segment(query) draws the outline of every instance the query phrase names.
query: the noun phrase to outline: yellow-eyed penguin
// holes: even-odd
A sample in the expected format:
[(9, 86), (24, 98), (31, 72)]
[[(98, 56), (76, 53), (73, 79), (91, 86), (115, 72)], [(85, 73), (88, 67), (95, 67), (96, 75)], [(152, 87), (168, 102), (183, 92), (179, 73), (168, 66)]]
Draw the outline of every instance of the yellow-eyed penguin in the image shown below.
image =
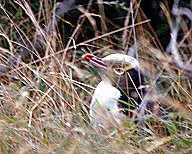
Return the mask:
[[(137, 114), (140, 107), (146, 107), (142, 103), (143, 99), (143, 95), (146, 93), (144, 84), (143, 77), (140, 73), (140, 66), (138, 61), (134, 58), (130, 56), (122, 54), (111, 54), (103, 58), (99, 58), (91, 54), (84, 54), (82, 57), (88, 62), (94, 66), (98, 71), (100, 75), (102, 80), (97, 86), (93, 94), (90, 106), (90, 118), (91, 122), (95, 128), (100, 127), (108, 128), (113, 125), (114, 126), (121, 125), (122, 121), (126, 120), (128, 117), (130, 118)], [(148, 107), (152, 111), (154, 106), (153, 102), (149, 101)]]

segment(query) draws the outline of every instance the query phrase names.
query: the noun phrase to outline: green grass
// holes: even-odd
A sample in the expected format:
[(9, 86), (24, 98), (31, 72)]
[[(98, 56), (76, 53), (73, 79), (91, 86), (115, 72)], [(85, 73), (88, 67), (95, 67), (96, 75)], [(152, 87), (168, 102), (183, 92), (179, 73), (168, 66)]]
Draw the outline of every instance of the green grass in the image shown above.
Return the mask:
[[(138, 119), (128, 119), (122, 127), (117, 127), (106, 129), (104, 133), (94, 129), (90, 123), (89, 118), (89, 105), (94, 88), (99, 82), (98, 72), (90, 66), (86, 65), (81, 56), (84, 53), (93, 53), (101, 57), (109, 54), (118, 52), (123, 53), (134, 42), (131, 33), (132, 28), (118, 32), (106, 33), (113, 29), (118, 30), (118, 26), (108, 20), (105, 16), (101, 18), (103, 14), (101, 9), (95, 15), (87, 16), (77, 10), (72, 10), (66, 18), (58, 27), (49, 27), (50, 31), (46, 32), (46, 27), (51, 23), (51, 19), (54, 3), (49, 3), (49, 1), (41, 1), (38, 9), (33, 7), (37, 5), (20, 3), (7, 1), (0, 4), (0, 23), (0, 31), (0, 71), (3, 65), (7, 65), (12, 67), (7, 73), (9, 77), (0, 77), (0, 153), (107, 153), (190, 153), (192, 150), (192, 116), (191, 112), (192, 102), (192, 83), (190, 71), (179, 68), (175, 65), (174, 60), (166, 52), (159, 49), (158, 41), (155, 35), (150, 29), (148, 24), (144, 22), (143, 13), (136, 8), (138, 18), (135, 19), (135, 23), (141, 23), (136, 28), (137, 43), (139, 44), (139, 60), (143, 71), (147, 74), (150, 85), (157, 90), (157, 96), (158, 100), (165, 108), (168, 112), (167, 117), (163, 119), (155, 116), (147, 117), (144, 120), (145, 126), (141, 125), (135, 122)], [(190, 59), (191, 51), (189, 46), (192, 41), (187, 32), (191, 31), (184, 23), (180, 25), (183, 32), (182, 38), (186, 37), (187, 40), (179, 50), (186, 59)], [(27, 56), (17, 63), (19, 64), (11, 66), (7, 60), (16, 53)], [(107, 29), (103, 28), (100, 32), (95, 32), (97, 25), (90, 21), (102, 20), (104, 20)], [(159, 124), (167, 129), (170, 135), (162, 134), (157, 132), (153, 124)], [(94, 36), (92, 40), (87, 33), (82, 30), (88, 26)], [(34, 59), (26, 55), (29, 50), (34, 55)], [(75, 21), (71, 19), (70, 13), (80, 20)], [(81, 27), (75, 30), (75, 26), (81, 23)], [(127, 33), (127, 36), (123, 38), (122, 32)], [(105, 33), (105, 37), (97, 37)], [(88, 11), (93, 12), (94, 7)], [(80, 22), (83, 18), (86, 22)]]

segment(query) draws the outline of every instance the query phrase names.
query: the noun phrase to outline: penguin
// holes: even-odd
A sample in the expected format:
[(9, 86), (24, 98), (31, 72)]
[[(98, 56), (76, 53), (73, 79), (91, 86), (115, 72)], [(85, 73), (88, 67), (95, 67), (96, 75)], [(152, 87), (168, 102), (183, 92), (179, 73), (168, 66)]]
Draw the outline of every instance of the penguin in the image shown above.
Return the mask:
[(146, 83), (145, 85), (143, 74), (142, 74), (139, 62), (133, 57), (123, 54), (117, 53), (109, 55), (103, 58), (100, 58), (92, 54), (87, 53), (82, 56), (84, 60), (93, 65), (98, 71), (100, 75), (102, 81), (98, 84), (94, 92), (91, 100), (89, 114), (90, 112), (90, 120), (94, 128), (100, 127), (107, 128), (114, 126), (118, 126), (124, 124), (122, 123), (128, 119), (126, 118), (141, 117), (147, 112), (149, 113), (156, 112), (156, 115), (160, 115), (161, 113), (160, 105), (151, 100), (149, 94), (146, 89)]

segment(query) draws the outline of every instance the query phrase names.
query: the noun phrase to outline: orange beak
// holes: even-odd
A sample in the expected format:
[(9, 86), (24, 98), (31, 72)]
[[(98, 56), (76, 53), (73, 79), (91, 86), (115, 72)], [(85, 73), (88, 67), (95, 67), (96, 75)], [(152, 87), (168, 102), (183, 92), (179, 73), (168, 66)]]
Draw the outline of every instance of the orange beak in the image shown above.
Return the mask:
[(108, 68), (108, 67), (102, 59), (103, 58), (100, 58), (91, 54), (88, 53), (83, 55), (82, 54), (82, 58), (93, 65), (94, 66), (101, 68), (109, 69)]

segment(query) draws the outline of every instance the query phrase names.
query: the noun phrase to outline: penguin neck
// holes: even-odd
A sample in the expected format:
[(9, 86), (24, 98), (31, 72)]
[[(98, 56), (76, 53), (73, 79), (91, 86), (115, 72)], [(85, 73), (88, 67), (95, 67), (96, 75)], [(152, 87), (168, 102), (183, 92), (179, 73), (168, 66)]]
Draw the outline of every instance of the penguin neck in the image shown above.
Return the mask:
[(103, 82), (104, 82), (112, 86), (114, 85), (112, 79), (113, 78), (109, 76), (112, 76), (109, 74), (105, 74), (105, 73), (101, 75), (100, 75)]

